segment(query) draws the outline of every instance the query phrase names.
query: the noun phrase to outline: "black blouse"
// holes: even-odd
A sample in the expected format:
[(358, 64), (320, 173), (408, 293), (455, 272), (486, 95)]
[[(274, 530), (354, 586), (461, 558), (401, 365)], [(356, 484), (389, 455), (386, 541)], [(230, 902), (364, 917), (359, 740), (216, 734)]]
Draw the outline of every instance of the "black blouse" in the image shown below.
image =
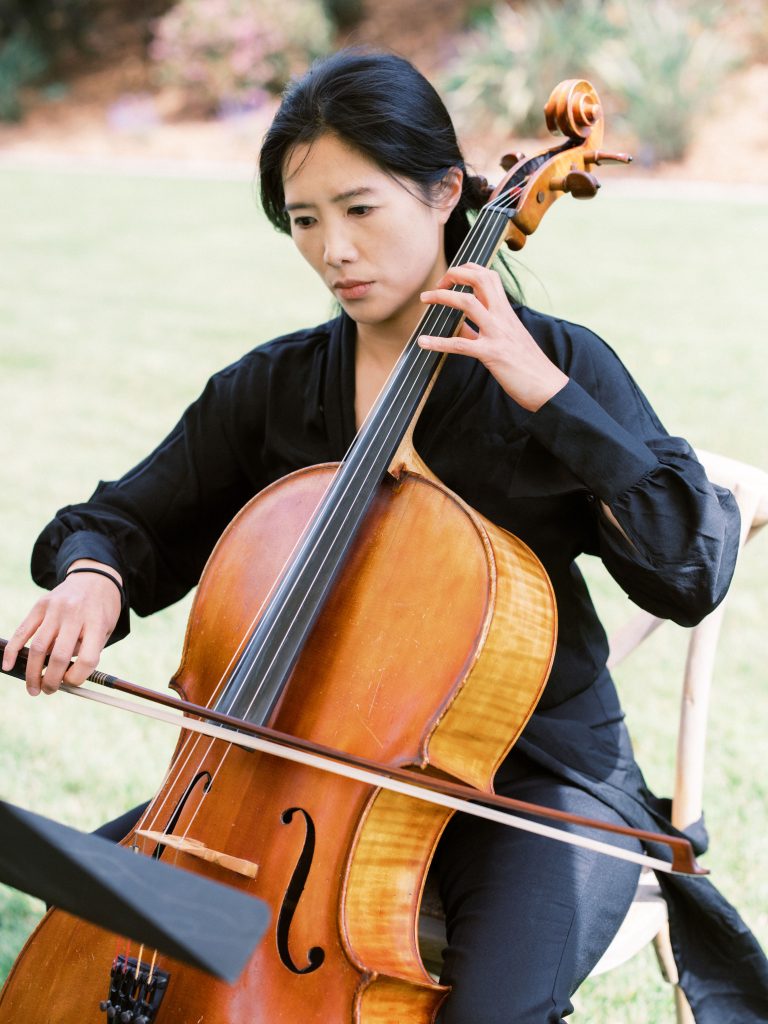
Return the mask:
[[(622, 363), (604, 342), (583, 328), (521, 308), (520, 317), (547, 354), (571, 379), (564, 389), (534, 415), (517, 406), (479, 361), (458, 357), (448, 358), (418, 424), (414, 440), (421, 455), (441, 480), (485, 516), (519, 536), (539, 555), (552, 581), (559, 605), (559, 638), (556, 661), (541, 705), (543, 711), (591, 685), (605, 666), (606, 639), (574, 559), (583, 552), (600, 555), (612, 575), (639, 606), (685, 625), (695, 624), (724, 597), (734, 567), (738, 540), (738, 510), (730, 493), (710, 484), (686, 441), (668, 435)], [(214, 376), (171, 433), (150, 456), (117, 482), (101, 483), (88, 502), (62, 509), (36, 542), (32, 565), (35, 581), (51, 588), (75, 558), (91, 557), (116, 567), (123, 575), (132, 608), (143, 616), (176, 601), (195, 585), (216, 539), (246, 500), (269, 483), (300, 467), (341, 459), (354, 438), (354, 324), (344, 317), (265, 344)], [(631, 543), (601, 514), (600, 502), (608, 504)]]
[[(558, 607), (559, 630), (556, 657), (543, 697), (517, 748), (614, 807), (635, 827), (672, 832), (663, 804), (648, 791), (627, 742), (618, 699), (606, 669), (607, 641), (575, 559), (581, 553), (596, 554), (636, 605), (687, 626), (697, 623), (724, 597), (736, 562), (739, 527), (738, 510), (731, 493), (711, 484), (686, 441), (668, 435), (620, 359), (600, 338), (582, 327), (520, 307), (517, 314), (547, 355), (569, 376), (569, 383), (535, 414), (516, 405), (479, 361), (449, 356), (418, 422), (414, 438), (419, 453), (443, 482), (489, 519), (516, 534), (537, 553), (552, 580)], [(295, 469), (341, 459), (354, 438), (354, 324), (344, 314), (331, 322), (270, 341), (214, 376), (159, 447), (119, 481), (100, 484), (89, 501), (62, 509), (37, 540), (32, 559), (33, 576), (42, 586), (53, 587), (76, 558), (89, 557), (113, 566), (122, 573), (132, 609), (144, 616), (177, 600), (196, 584), (211, 549), (229, 521), (255, 492)], [(684, 984), (699, 1024), (753, 1024), (768, 1020), (768, 967), (758, 945), (733, 910), (706, 880), (662, 879)], [(600, 503), (608, 504), (624, 535), (605, 517)], [(128, 632), (126, 611), (112, 639)]]

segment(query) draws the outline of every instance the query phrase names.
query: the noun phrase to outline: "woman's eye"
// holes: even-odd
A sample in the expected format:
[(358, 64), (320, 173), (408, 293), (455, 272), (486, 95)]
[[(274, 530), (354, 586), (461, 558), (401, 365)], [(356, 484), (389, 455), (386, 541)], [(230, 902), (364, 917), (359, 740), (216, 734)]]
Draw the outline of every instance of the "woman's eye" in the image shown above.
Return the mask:
[(365, 216), (374, 208), (370, 206), (361, 205), (349, 207), (348, 213), (353, 216)]
[(314, 222), (314, 218), (307, 216), (300, 216), (293, 219), (294, 226), (303, 229), (310, 227)]

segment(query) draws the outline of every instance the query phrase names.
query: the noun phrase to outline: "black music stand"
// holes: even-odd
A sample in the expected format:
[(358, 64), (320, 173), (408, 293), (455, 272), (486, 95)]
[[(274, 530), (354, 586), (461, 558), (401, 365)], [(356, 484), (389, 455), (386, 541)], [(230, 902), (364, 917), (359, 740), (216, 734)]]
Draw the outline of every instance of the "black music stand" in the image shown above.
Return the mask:
[(83, 833), (0, 800), (0, 881), (104, 928), (123, 935), (230, 982), (236, 980), (269, 924), (269, 912), (266, 903), (239, 891), (128, 850), (98, 836)]

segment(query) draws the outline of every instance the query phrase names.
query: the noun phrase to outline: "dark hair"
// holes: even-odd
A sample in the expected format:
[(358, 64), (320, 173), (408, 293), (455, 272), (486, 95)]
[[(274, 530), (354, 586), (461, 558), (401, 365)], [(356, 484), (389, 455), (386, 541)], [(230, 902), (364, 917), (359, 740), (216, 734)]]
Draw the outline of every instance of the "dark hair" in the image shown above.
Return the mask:
[(283, 168), (295, 145), (311, 143), (324, 133), (333, 133), (389, 173), (414, 181), (427, 202), (451, 167), (465, 171), (462, 196), (445, 227), (445, 255), (449, 262), (454, 258), (470, 227), (467, 210), (478, 210), (487, 196), (483, 194), (485, 179), (468, 175), (450, 116), (436, 90), (407, 60), (393, 54), (348, 48), (314, 64), (304, 76), (288, 85), (277, 113), (265, 137), (260, 154), (260, 186), (262, 205), (271, 223), (281, 231), (290, 234), (290, 219), (284, 208)]

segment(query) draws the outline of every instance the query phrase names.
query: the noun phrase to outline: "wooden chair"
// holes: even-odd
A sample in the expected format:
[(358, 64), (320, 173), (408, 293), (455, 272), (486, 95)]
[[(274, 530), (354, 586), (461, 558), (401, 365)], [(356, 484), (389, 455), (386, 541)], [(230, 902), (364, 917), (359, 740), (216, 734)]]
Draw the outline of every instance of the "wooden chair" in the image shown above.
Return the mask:
[[(672, 823), (682, 829), (698, 820), (702, 812), (707, 714), (715, 657), (727, 597), (717, 609), (689, 633), (678, 730), (675, 780), (672, 804)], [(592, 972), (593, 977), (619, 967), (652, 941), (664, 977), (673, 985), (678, 1024), (693, 1024), (692, 1012), (680, 987), (669, 940), (666, 906), (654, 874), (649, 870), (643, 870), (634, 902), (613, 942)], [(703, 451), (697, 451), (711, 481), (731, 489), (738, 503), (742, 519), (740, 542), (742, 546), (768, 522), (768, 473), (742, 462)], [(436, 976), (439, 972), (446, 937), (441, 908), (435, 892), (428, 885), (422, 905), (419, 939), (425, 964)], [(609, 668), (614, 669), (665, 621), (640, 611), (610, 639)]]
[[(690, 631), (681, 700), (672, 806), (672, 823), (682, 830), (698, 820), (702, 813), (708, 707), (717, 646), (727, 598), (716, 610)], [(628, 960), (652, 941), (664, 977), (673, 985), (678, 1024), (693, 1024), (693, 1015), (678, 982), (677, 972), (670, 945), (666, 908), (653, 872), (643, 871), (635, 901), (612, 944), (592, 972), (593, 977), (611, 970)], [(768, 474), (750, 465), (704, 451), (697, 451), (711, 481), (729, 488), (736, 498), (742, 517), (740, 544), (742, 548), (768, 521)], [(614, 669), (664, 621), (644, 612), (640, 612), (611, 638), (609, 668)]]

